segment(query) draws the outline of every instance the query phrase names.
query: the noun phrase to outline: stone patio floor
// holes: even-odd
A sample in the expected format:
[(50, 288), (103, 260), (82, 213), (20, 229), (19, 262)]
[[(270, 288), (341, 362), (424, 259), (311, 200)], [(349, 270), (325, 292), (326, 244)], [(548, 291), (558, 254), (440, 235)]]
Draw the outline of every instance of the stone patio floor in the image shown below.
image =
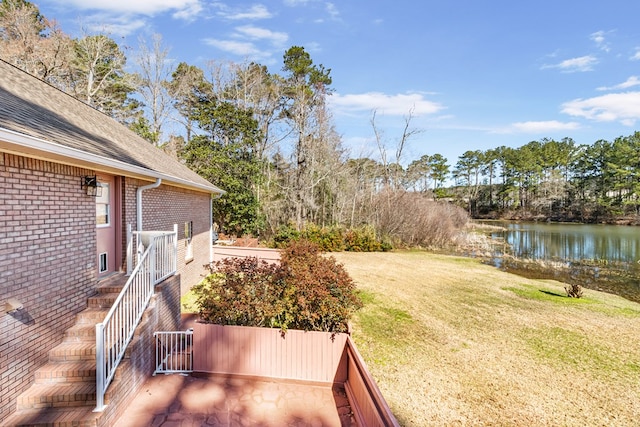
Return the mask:
[[(194, 427), (199, 426), (248, 427), (356, 427), (355, 421), (344, 389), (275, 379), (250, 379), (220, 376), (203, 377), (177, 374), (160, 375), (149, 377), (114, 426), (121, 427)], [(182, 330), (189, 328), (196, 319), (194, 314), (182, 314)]]
[(257, 426), (261, 427), (278, 426), (356, 426), (344, 390), (329, 387), (278, 381), (271, 381), (218, 377), (201, 378), (177, 374), (156, 376), (148, 379), (115, 425), (119, 427), (130, 427), (151, 426), (155, 427), (192, 426)]

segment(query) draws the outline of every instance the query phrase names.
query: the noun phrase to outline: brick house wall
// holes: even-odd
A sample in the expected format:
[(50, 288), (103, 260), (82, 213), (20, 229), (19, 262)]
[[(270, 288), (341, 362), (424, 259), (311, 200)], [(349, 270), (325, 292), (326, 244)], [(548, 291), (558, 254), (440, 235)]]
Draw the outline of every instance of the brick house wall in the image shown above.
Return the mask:
[[(161, 184), (158, 188), (146, 190), (142, 193), (143, 197), (143, 230), (161, 230), (168, 231), (173, 230), (174, 223), (178, 225), (178, 271), (181, 276), (181, 294), (187, 293), (190, 288), (201, 280), (206, 272), (205, 266), (210, 262), (211, 244), (209, 216), (211, 201), (210, 194), (165, 185)], [(124, 182), (124, 188), (125, 200), (123, 218), (123, 227), (126, 234), (126, 224), (132, 224), (133, 230), (137, 229), (136, 220), (136, 191), (138, 187), (149, 184), (153, 182), (126, 178)], [(192, 223), (192, 259), (187, 260), (186, 255), (187, 245), (185, 235), (185, 225), (188, 221)], [(126, 235), (122, 240), (126, 246)]]
[[(86, 195), (80, 184), (81, 176), (94, 175), (95, 171), (0, 152), (0, 425), (16, 408), (16, 398), (33, 383), (35, 370), (47, 361), (49, 351), (62, 341), (64, 332), (75, 323), (75, 315), (86, 308), (88, 297), (94, 294), (98, 285), (96, 255), (95, 198)], [(173, 230), (173, 224), (178, 224), (178, 274), (163, 283), (156, 298), (159, 309), (141, 330), (130, 352), (127, 371), (131, 379), (120, 383), (119, 390), (135, 390), (141, 383), (141, 379), (151, 373), (153, 345), (152, 333), (157, 330), (176, 330), (179, 326), (179, 295), (201, 280), (209, 261), (211, 244), (209, 218), (211, 195), (207, 193), (164, 185), (143, 192), (143, 218), (145, 230)], [(136, 188), (152, 182), (123, 177), (119, 179), (124, 199), (122, 205), (123, 247), (126, 243), (126, 225), (131, 224), (136, 230)], [(185, 222), (192, 222), (193, 260), (186, 261)], [(4, 306), (9, 297), (23, 302), (24, 310), (10, 314), (5, 313)], [(122, 247), (122, 270), (126, 271), (126, 249)], [(113, 405), (118, 406), (121, 396), (112, 393)]]
[[(80, 187), (80, 176), (90, 174), (88, 170), (8, 154), (0, 153), (0, 422), (16, 409), (15, 397), (30, 386), (34, 378), (34, 371), (47, 360), (49, 350), (60, 342), (66, 329), (73, 325), (77, 313), (87, 307), (87, 297), (95, 292), (97, 281), (96, 276), (95, 199), (86, 195)], [(8, 315), (3, 308), (8, 298), (15, 298), (23, 304), (24, 310)]]

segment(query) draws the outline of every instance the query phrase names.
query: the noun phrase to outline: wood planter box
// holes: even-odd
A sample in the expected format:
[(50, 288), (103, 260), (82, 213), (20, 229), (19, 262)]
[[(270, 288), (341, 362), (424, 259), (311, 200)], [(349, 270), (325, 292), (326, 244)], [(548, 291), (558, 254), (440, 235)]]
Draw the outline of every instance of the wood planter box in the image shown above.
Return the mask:
[(331, 386), (338, 385), (344, 387), (356, 420), (360, 426), (397, 426), (398, 424), (348, 334), (289, 330), (283, 335), (279, 329), (220, 325), (200, 323), (194, 323), (193, 328), (193, 369), (195, 374), (221, 375), (275, 379), (279, 380)]

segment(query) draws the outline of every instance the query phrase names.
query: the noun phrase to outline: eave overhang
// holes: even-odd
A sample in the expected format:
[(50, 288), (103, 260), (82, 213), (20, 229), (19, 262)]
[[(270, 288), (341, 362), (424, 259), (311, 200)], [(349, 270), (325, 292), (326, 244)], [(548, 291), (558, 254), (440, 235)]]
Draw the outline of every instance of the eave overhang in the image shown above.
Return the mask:
[(166, 184), (188, 189), (221, 195), (226, 192), (212, 184), (204, 184), (180, 178), (153, 170), (133, 165), (120, 161), (97, 155), (6, 129), (0, 127), (0, 150), (11, 154), (64, 164), (111, 174), (146, 180), (155, 180), (159, 178)]

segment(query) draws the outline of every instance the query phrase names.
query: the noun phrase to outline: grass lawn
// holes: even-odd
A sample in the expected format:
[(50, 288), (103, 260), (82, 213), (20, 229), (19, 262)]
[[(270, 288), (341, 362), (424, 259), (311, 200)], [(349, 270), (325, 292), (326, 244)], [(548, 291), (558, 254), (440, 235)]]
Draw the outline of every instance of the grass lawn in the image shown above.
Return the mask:
[(484, 265), (473, 259), (415, 252), (332, 254), (347, 270), (357, 283), (366, 306), (356, 314), (353, 323), (353, 337), (379, 387), (400, 423), (405, 426), (636, 426), (640, 424), (640, 305), (613, 295), (586, 290), (582, 299), (567, 298), (563, 283), (522, 278)]

